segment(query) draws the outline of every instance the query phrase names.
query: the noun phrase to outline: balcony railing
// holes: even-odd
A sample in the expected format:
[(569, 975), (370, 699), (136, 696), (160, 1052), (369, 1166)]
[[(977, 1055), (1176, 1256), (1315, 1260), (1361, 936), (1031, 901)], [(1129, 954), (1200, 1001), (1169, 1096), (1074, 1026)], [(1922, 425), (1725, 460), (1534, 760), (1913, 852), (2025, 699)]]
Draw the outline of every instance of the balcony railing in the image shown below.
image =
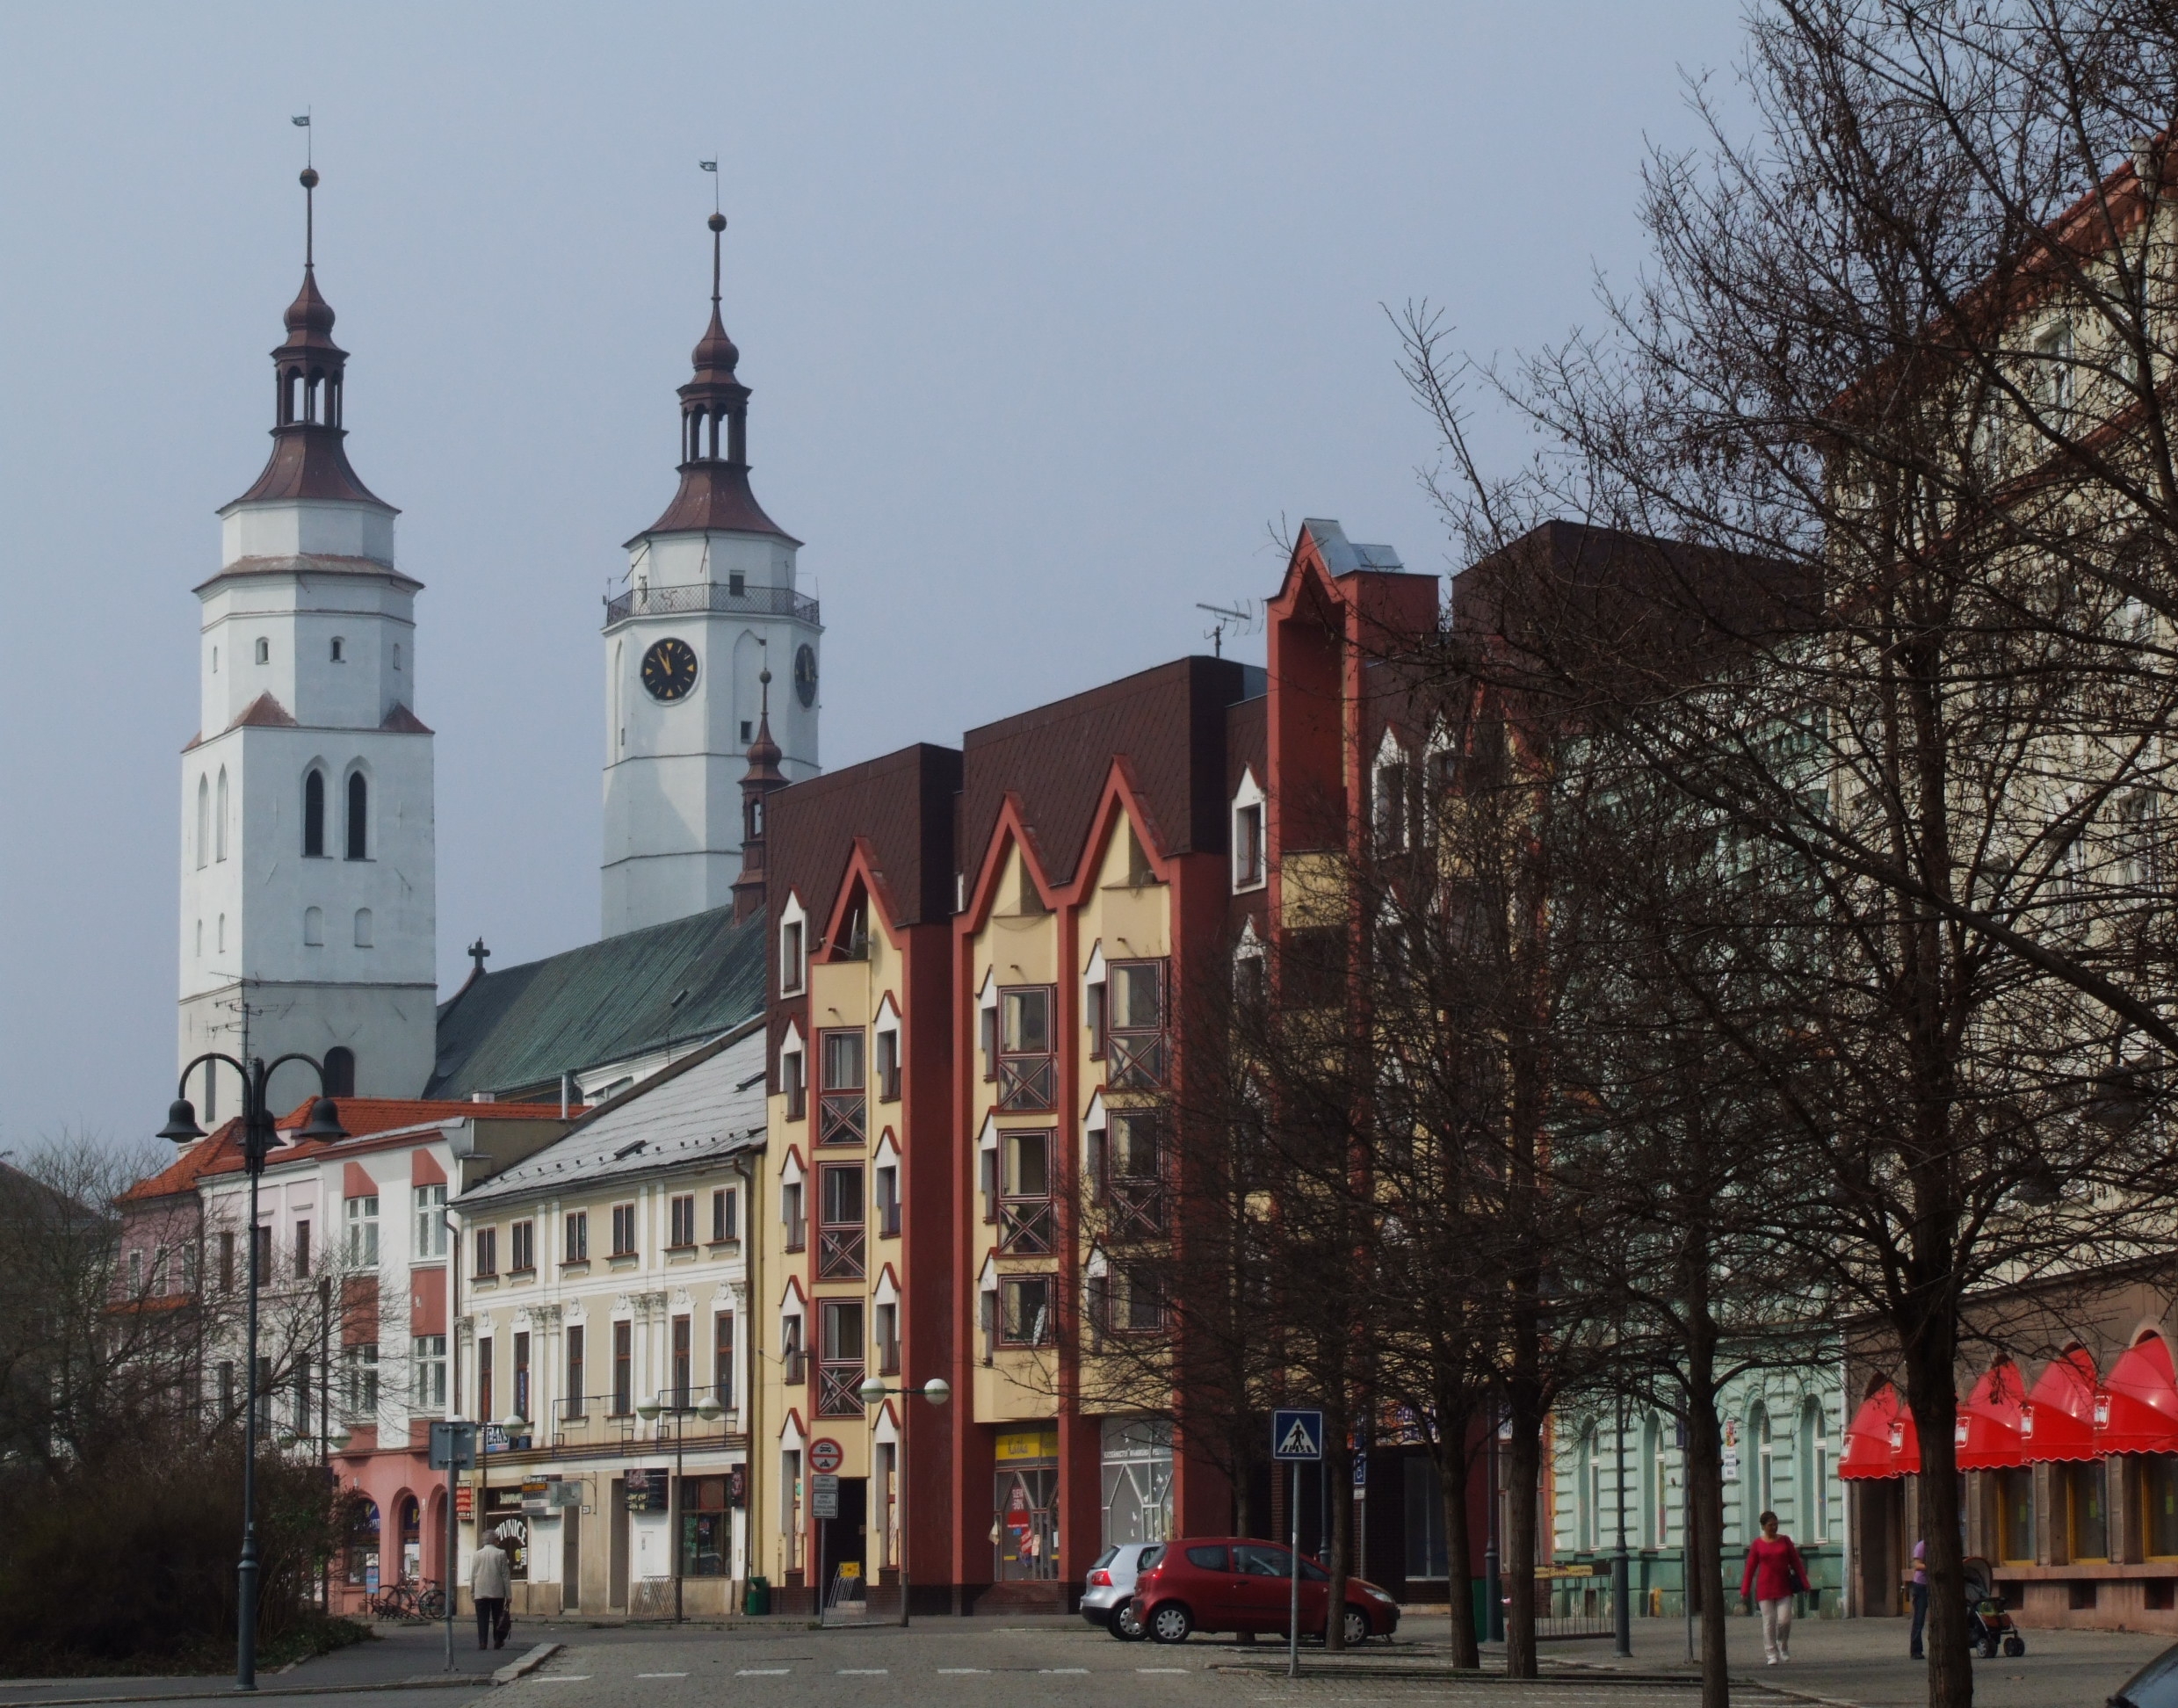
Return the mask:
[(862, 1279), (864, 1276), (865, 1231), (861, 1227), (820, 1227), (817, 1274), (820, 1280)]
[(1109, 1183), (1107, 1197), (1110, 1216), (1110, 1235), (1116, 1240), (1151, 1238), (1166, 1232), (1166, 1192), (1161, 1182), (1134, 1178), (1114, 1178)]
[(786, 588), (758, 586), (734, 592), (730, 585), (705, 584), (637, 587), (604, 600), (606, 627), (639, 615), (679, 615), (710, 612), (790, 618), (819, 626), (819, 602)]
[(867, 1094), (861, 1089), (845, 1091), (827, 1091), (821, 1094), (818, 1143), (824, 1145), (861, 1145), (866, 1142)]
[(1048, 1200), (1020, 1200), (1003, 1203), (1001, 1241), (1002, 1249), (1009, 1253), (1026, 1255), (1046, 1255), (1053, 1248), (1053, 1207)]
[(823, 1364), (820, 1368), (817, 1414), (823, 1416), (864, 1416), (866, 1409), (859, 1392), (865, 1373), (865, 1365), (858, 1361), (851, 1364)]
[(999, 1108), (1008, 1111), (1051, 1110), (1055, 1104), (1055, 1060), (1049, 1054), (1001, 1057)]
[(1162, 1086), (1166, 1075), (1166, 1039), (1163, 1032), (1125, 1033), (1116, 1031), (1111, 1035), (1109, 1083), (1113, 1089), (1149, 1090)]

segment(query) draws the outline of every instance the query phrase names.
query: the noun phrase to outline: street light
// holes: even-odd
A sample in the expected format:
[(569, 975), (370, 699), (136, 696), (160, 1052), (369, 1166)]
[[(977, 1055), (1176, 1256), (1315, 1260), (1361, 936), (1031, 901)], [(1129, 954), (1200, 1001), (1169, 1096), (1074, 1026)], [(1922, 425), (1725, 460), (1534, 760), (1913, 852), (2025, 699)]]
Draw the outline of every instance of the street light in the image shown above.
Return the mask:
[[(910, 1396), (919, 1392), (924, 1400), (934, 1406), (943, 1406), (950, 1400), (952, 1390), (949, 1383), (940, 1377), (930, 1378), (919, 1390), (907, 1387), (889, 1388), (879, 1377), (871, 1376), (861, 1384), (857, 1393), (866, 1408), (881, 1403), (888, 1395)], [(904, 1549), (899, 1564), (901, 1598), (901, 1625), (904, 1627), (908, 1624), (909, 1576)], [(901, 1415), (901, 1466), (899, 1472), (901, 1493), (906, 1487), (906, 1443), (907, 1415), (904, 1410)]]
[(724, 1415), (725, 1408), (712, 1391), (706, 1389), (699, 1400), (692, 1406), (684, 1404), (664, 1405), (655, 1398), (637, 1404), (636, 1413), (645, 1422), (655, 1423), (662, 1415), (673, 1416), (676, 1460), (672, 1494), (669, 1507), (675, 1595), (675, 1620), (677, 1625), (684, 1620), (684, 1567), (682, 1508), (684, 1456), (683, 1418), (692, 1413), (707, 1423), (715, 1422)]
[(249, 1183), (249, 1257), (245, 1383), (247, 1395), (243, 1471), (244, 1528), (238, 1568), (237, 1689), (255, 1690), (257, 1595), (259, 1569), (255, 1527), (255, 1458), (258, 1410), (257, 1374), (259, 1245), (257, 1218), (260, 1176), (278, 1135), (266, 1096), (272, 1073), (289, 1061), (301, 1062), (317, 1073), (321, 1091), (298, 1138), (327, 1140), (347, 1137), (327, 1088), (323, 1063), (300, 1053), (290, 1053), (269, 1062), (253, 1057), (248, 1066), (222, 1052), (201, 1053), (184, 1068), (165, 1126), (156, 1135), (180, 1145), (205, 1138), (185, 1092), (189, 1076), (200, 1065), (224, 1063), (235, 1069), (242, 1085), (242, 1151)]

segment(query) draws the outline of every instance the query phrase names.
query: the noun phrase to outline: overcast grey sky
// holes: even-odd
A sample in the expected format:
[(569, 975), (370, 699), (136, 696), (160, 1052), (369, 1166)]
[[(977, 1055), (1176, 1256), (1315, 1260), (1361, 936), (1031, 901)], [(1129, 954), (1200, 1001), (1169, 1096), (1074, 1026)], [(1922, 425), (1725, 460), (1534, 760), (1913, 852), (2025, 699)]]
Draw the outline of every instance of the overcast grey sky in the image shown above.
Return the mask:
[[(269, 351), (300, 273), (300, 111), (315, 112), (319, 275), (350, 352), (349, 451), (365, 481), (398, 507), (402, 567), (423, 581), (417, 712), (437, 729), (440, 978), (450, 989), (481, 932), (500, 968), (596, 936), (602, 732), (599, 595), (674, 489), (675, 396), (705, 315), (711, 185), (695, 162), (718, 156), (727, 206), (726, 322), (742, 351), (756, 493), (793, 534), (827, 624), (821, 748), (833, 766), (966, 727), (1206, 647), (1195, 603), (1266, 594), (1280, 569), (1265, 524), (1321, 514), (1439, 570), (1448, 549), (1414, 474), (1433, 453), (1378, 304), (1428, 295), (1483, 352), (1553, 340), (1593, 315), (1594, 271), (1629, 279), (1641, 264), (1633, 201), (1645, 142), (1690, 140), (1680, 74), (1732, 63), (1740, 34), (1737, 0), (1600, 4), (1241, 4), (241, 6), (12, 5), (0, 24), (0, 543), (7, 565), (0, 691), (0, 1150), (72, 1125), (134, 1140), (162, 1119), (174, 1071), (178, 749), (194, 729), (196, 584), (217, 566), (215, 508), (247, 487), (266, 454)], [(1486, 448), (1521, 455), (1517, 432), (1486, 420)]]

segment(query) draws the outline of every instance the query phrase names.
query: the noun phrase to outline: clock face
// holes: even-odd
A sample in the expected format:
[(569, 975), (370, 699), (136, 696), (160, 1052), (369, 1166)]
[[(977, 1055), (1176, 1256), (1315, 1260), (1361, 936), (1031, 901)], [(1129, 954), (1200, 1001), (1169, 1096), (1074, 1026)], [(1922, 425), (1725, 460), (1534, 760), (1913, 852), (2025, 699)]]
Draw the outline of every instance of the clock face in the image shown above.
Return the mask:
[(814, 649), (807, 643), (798, 648), (794, 662), (794, 686), (799, 701), (807, 708), (814, 705), (817, 686), (817, 665)]
[(692, 690), (698, 677), (698, 660), (692, 647), (677, 638), (668, 638), (653, 644), (644, 655), (640, 666), (641, 683), (653, 698), (662, 702), (672, 702), (683, 698)]

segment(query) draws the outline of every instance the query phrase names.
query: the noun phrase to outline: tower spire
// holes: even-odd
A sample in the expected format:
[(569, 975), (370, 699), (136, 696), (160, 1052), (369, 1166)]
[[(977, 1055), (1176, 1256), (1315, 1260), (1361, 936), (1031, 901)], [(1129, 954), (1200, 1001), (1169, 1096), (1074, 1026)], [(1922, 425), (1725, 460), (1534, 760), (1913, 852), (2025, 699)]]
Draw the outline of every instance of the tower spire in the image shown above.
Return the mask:
[(345, 457), (343, 417), (346, 352), (332, 341), (335, 313), (318, 288), (315, 275), (315, 190), (322, 179), (314, 166), (306, 166), (298, 178), (306, 196), (306, 255), (302, 285), (283, 315), (286, 337), (271, 353), (276, 373), (276, 416), (272, 454), (254, 485), (235, 502), (316, 497), (382, 504), (358, 478)]
[(736, 923), (748, 918), (763, 908), (766, 897), (767, 798), (789, 782), (779, 769), (782, 751), (771, 734), (768, 720), (768, 693), (771, 675), (767, 665), (760, 671), (760, 715), (756, 735), (747, 749), (748, 769), (741, 783), (743, 810), (742, 869), (732, 887)]

